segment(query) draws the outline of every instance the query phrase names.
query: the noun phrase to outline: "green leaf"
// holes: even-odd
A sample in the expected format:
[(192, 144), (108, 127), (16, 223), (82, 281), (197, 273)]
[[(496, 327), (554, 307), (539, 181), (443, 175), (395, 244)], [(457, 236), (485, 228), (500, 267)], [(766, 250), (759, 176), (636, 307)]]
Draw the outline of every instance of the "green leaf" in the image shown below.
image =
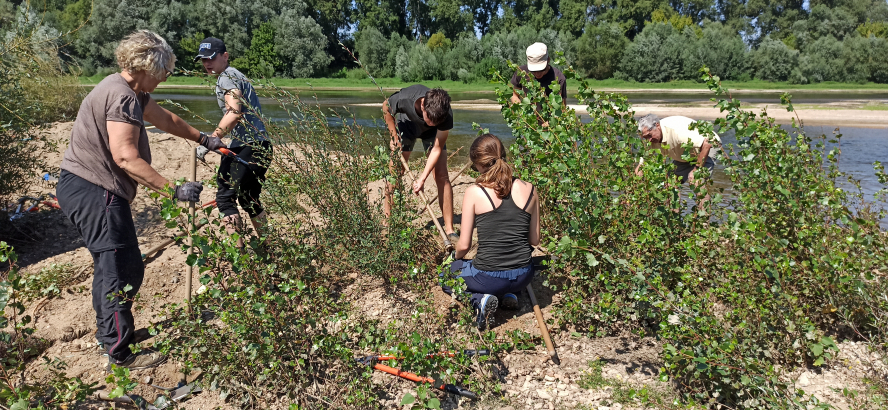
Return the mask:
[(600, 263), (595, 257), (592, 253), (587, 253), (586, 256), (587, 262), (589, 266), (593, 267), (597, 266)]
[(29, 404), (27, 400), (23, 399), (20, 399), (12, 405), (9, 409), (12, 410), (26, 410), (29, 408)]
[(413, 395), (409, 393), (405, 393), (404, 397), (402, 398), (401, 405), (407, 405), (412, 404), (416, 401)]
[(431, 398), (427, 403), (426, 407), (430, 409), (440, 409), (440, 405), (441, 407), (440, 401), (436, 398)]
[(811, 352), (812, 352), (814, 356), (819, 357), (822, 355), (823, 351), (823, 346), (820, 344), (815, 344), (811, 345)]

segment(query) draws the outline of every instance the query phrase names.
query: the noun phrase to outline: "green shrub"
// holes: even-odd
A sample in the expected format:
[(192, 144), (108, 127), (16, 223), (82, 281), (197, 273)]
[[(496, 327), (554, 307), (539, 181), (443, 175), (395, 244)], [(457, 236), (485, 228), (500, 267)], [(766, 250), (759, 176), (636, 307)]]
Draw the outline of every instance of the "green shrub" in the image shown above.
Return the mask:
[[(290, 403), (301, 408), (374, 408), (383, 388), (370, 380), (373, 370), (356, 362), (354, 357), (375, 352), (405, 357), (396, 363), (399, 368), (426, 375), (438, 374), (448, 382), (468, 386), (478, 391), (492, 391), (497, 387), (483, 379), (468, 358), (426, 357), (442, 350), (459, 350), (470, 344), (493, 347), (493, 333), (477, 338), (468, 308), (458, 311), (459, 328), (451, 327), (454, 317), (437, 314), (428, 288), (438, 284), (439, 247), (429, 227), (415, 222), (414, 196), (389, 170), (388, 136), (377, 129), (364, 129), (351, 117), (330, 113), (328, 109), (303, 103), (298, 97), (276, 87), (267, 90), (291, 114), (290, 121), (265, 122), (274, 146), (274, 159), (263, 189), (263, 202), (272, 217), (272, 224), (258, 237), (245, 231), (231, 237), (222, 228), (218, 219), (208, 212), (195, 218), (209, 223), (209, 229), (198, 231), (188, 230), (187, 212), (169, 200), (162, 200), (163, 214), (170, 226), (180, 225), (194, 240), (195, 255), (187, 262), (199, 268), (200, 287), (191, 302), (192, 315), (181, 305), (168, 306), (168, 323), (152, 330), (161, 332), (159, 347), (185, 364), (186, 371), (198, 367), (206, 372), (204, 381), (239, 408), (268, 408), (277, 403)], [(414, 295), (408, 313), (387, 320), (366, 318), (353, 303), (368, 291), (367, 286), (380, 287), (398, 298)], [(384, 218), (380, 200), (370, 201), (370, 183), (384, 179), (395, 184), (393, 217)], [(238, 237), (247, 238), (245, 251), (235, 247)]]
[[(803, 128), (784, 129), (766, 115), (739, 110), (740, 101), (727, 99), (725, 91), (707, 69), (704, 76), (725, 114), (714, 122), (719, 132), (735, 131), (738, 143), (724, 147), (721, 161), (732, 184), (729, 197), (708, 182), (682, 193), (675, 179), (667, 175), (673, 164), (638, 137), (630, 104), (624, 96), (592, 91), (585, 81), (580, 82), (578, 97), (591, 116), (589, 123), (581, 123), (570, 110), (564, 111), (558, 96), (547, 98), (534, 89), (528, 101), (508, 107), (502, 111), (517, 140), (511, 147), (518, 175), (539, 187), (545, 247), (553, 256), (546, 283), (562, 294), (555, 311), (562, 324), (597, 335), (620, 334), (627, 331), (656, 336), (664, 342), (662, 380), (673, 379), (687, 401), (732, 408), (785, 408), (818, 406), (817, 400), (794, 389), (782, 376), (794, 368), (823, 365), (833, 359), (838, 349), (833, 336), (838, 323), (858, 330), (843, 337), (862, 337), (881, 351), (887, 341), (882, 310), (888, 287), (880, 273), (888, 269), (888, 236), (880, 226), (880, 204), (868, 202), (857, 192), (840, 188), (839, 182), (847, 178), (836, 168), (840, 151), (833, 147), (840, 136), (808, 136)], [(541, 114), (550, 127), (541, 129), (533, 109), (538, 100), (543, 103)], [(713, 130), (713, 124), (703, 121), (695, 125), (705, 134)], [(639, 177), (632, 172), (640, 157), (645, 158)], [(498, 98), (505, 104), (511, 93), (503, 87)], [(703, 205), (690, 199), (710, 197)], [(792, 111), (788, 96), (784, 97), (785, 108)]]
[(630, 42), (624, 35), (622, 30), (618, 24), (608, 23), (598, 23), (597, 25), (587, 24), (583, 33), (575, 42), (576, 54), (576, 67), (587, 77), (601, 80), (611, 78), (616, 70), (626, 48)]
[[(24, 370), (30, 361), (41, 354), (51, 345), (48, 341), (34, 336), (36, 330), (31, 316), (26, 314), (26, 309), (42, 294), (35, 291), (35, 285), (40, 285), (38, 281), (24, 277), (16, 264), (17, 256), (11, 247), (5, 242), (0, 242), (0, 324), (0, 371), (3, 375), (3, 380), (0, 384), (0, 406), (12, 409), (38, 409), (65, 408), (83, 401), (96, 390), (95, 384), (86, 384), (78, 377), (69, 377), (64, 373), (68, 365), (58, 358), (52, 359), (45, 357), (43, 365), (49, 370), (47, 375), (37, 378), (32, 377)], [(46, 274), (51, 277), (53, 268)]]
[(375, 77), (393, 77), (392, 65), (388, 60), (389, 51), (387, 47), (387, 40), (375, 27), (368, 27), (355, 34), (355, 51), (367, 70)]
[(756, 78), (768, 81), (786, 81), (789, 77), (792, 71), (797, 65), (799, 52), (789, 48), (782, 42), (768, 37), (762, 43), (756, 51), (753, 56), (756, 73)]
[[(73, 118), (79, 106), (83, 93), (76, 76), (72, 75), (69, 67), (61, 62), (53, 39), (42, 38), (39, 26), (15, 26), (16, 31), (11, 31), (0, 45), (0, 158), (4, 158), (4, 164), (0, 169), (0, 203), (6, 204), (38, 179), (39, 171), (54, 171), (45, 161), (44, 151), (54, 148), (40, 128), (49, 122)], [(0, 224), (9, 223), (4, 210), (0, 210)]]

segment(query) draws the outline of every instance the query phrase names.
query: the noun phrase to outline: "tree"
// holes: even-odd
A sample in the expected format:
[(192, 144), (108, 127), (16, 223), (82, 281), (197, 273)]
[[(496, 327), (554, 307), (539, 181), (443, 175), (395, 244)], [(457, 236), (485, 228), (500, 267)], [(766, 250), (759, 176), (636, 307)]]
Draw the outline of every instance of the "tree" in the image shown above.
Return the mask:
[(407, 16), (406, 9), (401, 2), (393, 0), (355, 0), (356, 9), (355, 14), (355, 18), (358, 23), (358, 30), (359, 32), (372, 28), (376, 29), (386, 37), (388, 37), (393, 33), (404, 35), (408, 35), (412, 33), (407, 26)]
[(588, 14), (589, 4), (589, 0), (561, 0), (559, 4), (559, 11), (560, 17), (558, 20), (558, 29), (570, 32), (574, 37), (581, 36), (589, 18)]
[(387, 48), (387, 40), (380, 31), (373, 27), (369, 27), (355, 33), (356, 47), (357, 55), (361, 62), (371, 75), (378, 77), (391, 77), (393, 74), (391, 69), (391, 65), (387, 62), (389, 50)]
[(203, 32), (198, 32), (189, 37), (184, 37), (174, 46), (174, 50), (177, 56), (177, 67), (181, 69), (196, 71), (202, 72), (204, 70), (201, 61), (194, 61), (194, 57), (198, 54), (200, 42), (206, 37)]
[(618, 66), (625, 50), (630, 42), (624, 35), (618, 24), (601, 22), (595, 25), (587, 24), (583, 33), (576, 42), (576, 66), (584, 76), (599, 79), (604, 79), (612, 77)]
[(471, 11), (463, 8), (463, 0), (430, 0), (429, 2), (433, 19), (432, 25), (428, 28), (427, 33), (436, 32), (441, 33), (448, 38), (455, 38), (461, 33), (468, 31), (472, 31), (474, 18)]
[(283, 61), (283, 72), (297, 78), (309, 77), (327, 66), (333, 58), (325, 52), (326, 39), (320, 25), (309, 17), (302, 16), (298, 9), (289, 8), (283, 10), (279, 16), (271, 21), (276, 34), (274, 38), (275, 45), (274, 49)]
[(281, 72), (285, 67), (275, 48), (275, 31), (274, 26), (269, 22), (261, 24), (257, 30), (254, 30), (250, 48), (244, 56), (236, 58), (231, 65), (248, 74), (248, 76), (256, 78), (270, 78), (277, 72)]
[(482, 36), (489, 33), (492, 21), (500, 7), (502, 0), (465, 0), (465, 3), (468, 8), (472, 10), (474, 18), (474, 27), (479, 31)]

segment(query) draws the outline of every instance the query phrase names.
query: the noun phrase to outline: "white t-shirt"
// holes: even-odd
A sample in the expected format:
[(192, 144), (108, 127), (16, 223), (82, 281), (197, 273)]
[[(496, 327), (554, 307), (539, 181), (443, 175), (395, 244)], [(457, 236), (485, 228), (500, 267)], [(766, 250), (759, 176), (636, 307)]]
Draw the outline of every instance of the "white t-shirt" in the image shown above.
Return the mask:
[[(685, 151), (683, 145), (689, 142), (693, 143), (694, 149), (693, 156), (699, 153), (703, 143), (707, 139), (696, 130), (688, 130), (689, 125), (696, 121), (690, 118), (682, 116), (670, 116), (660, 120), (660, 126), (663, 138), (661, 143), (653, 143), (651, 147), (661, 149), (663, 154), (679, 162), (688, 162), (681, 158)], [(718, 149), (714, 146), (709, 152), (708, 156), (714, 160)], [(713, 142), (721, 142), (719, 137), (716, 133), (712, 138)], [(669, 150), (663, 148), (662, 144), (669, 145)]]

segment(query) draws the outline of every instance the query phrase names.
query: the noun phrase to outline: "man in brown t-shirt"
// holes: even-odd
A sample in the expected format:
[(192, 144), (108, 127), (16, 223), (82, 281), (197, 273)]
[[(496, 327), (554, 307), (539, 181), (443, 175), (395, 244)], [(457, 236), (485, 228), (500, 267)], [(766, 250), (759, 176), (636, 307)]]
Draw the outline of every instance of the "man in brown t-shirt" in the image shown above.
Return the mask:
[[(141, 29), (122, 40), (116, 51), (121, 72), (108, 76), (89, 93), (82, 103), (73, 128), (69, 146), (64, 155), (56, 194), (62, 210), (78, 230), (94, 261), (92, 300), (97, 322), (96, 338), (108, 351), (109, 363), (132, 369), (155, 367), (167, 359), (158, 353), (146, 350), (134, 354), (128, 346), (147, 337), (147, 332), (136, 333), (131, 306), (144, 278), (144, 269), (130, 206), (136, 194), (139, 183), (159, 191), (172, 184), (151, 167), (151, 153), (144, 121), (149, 121), (158, 128), (185, 139), (197, 142), (211, 150), (224, 146), (220, 140), (202, 133), (157, 104), (149, 94), (172, 73), (175, 58), (169, 45), (157, 34)], [(184, 201), (197, 202), (202, 188), (201, 182), (188, 182), (175, 188), (175, 198)]]

